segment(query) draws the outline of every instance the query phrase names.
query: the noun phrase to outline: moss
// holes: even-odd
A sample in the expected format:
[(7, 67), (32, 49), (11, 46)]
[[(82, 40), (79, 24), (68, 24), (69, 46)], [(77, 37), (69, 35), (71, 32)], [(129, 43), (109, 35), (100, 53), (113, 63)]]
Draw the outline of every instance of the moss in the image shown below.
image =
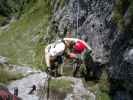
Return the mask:
[(83, 100), (92, 100), (92, 98), (87, 95), (84, 95), (82, 96)]
[(121, 18), (122, 20), (122, 15), (118, 12), (120, 11), (114, 10), (112, 14), (112, 18), (115, 23), (118, 23)]
[(0, 82), (3, 83), (7, 83), (13, 80), (15, 80), (23, 77), (23, 75), (19, 73), (14, 73), (7, 71), (9, 70), (1, 69), (0, 67)]
[(125, 9), (121, 7), (123, 7), (123, 1), (121, 0), (116, 0), (114, 8), (112, 14), (112, 18), (115, 23), (116, 23), (118, 28), (121, 29), (122, 29), (123, 23), (122, 24), (123, 16), (123, 9)]
[(4, 21), (5, 19), (6, 21), (6, 17), (5, 17), (1, 15), (0, 16), (0, 22)]
[(65, 4), (65, 0), (60, 0), (60, 7), (63, 8)]
[(43, 98), (46, 96), (48, 96), (49, 93), (49, 99), (52, 100), (64, 100), (64, 98), (65, 98), (67, 93), (71, 93), (72, 92), (72, 88), (73, 82), (69, 80), (61, 79), (52, 79), (51, 81), (50, 79), (49, 90), (48, 92), (48, 87), (43, 86), (45, 87), (42, 88), (41, 86), (38, 94), (38, 95)]
[(131, 0), (116, 0), (115, 3), (112, 14), (112, 19), (113, 21), (116, 25), (118, 29), (118, 30), (122, 31), (126, 31), (128, 28), (127, 27), (129, 26), (125, 26), (124, 22), (125, 23), (124, 21), (126, 20), (124, 19), (125, 13), (128, 14), (130, 20), (131, 19), (133, 18), (133, 1)]
[(73, 74), (73, 68), (71, 67), (63, 67), (63, 75), (66, 76), (72, 76)]
[(52, 90), (56, 90), (61, 91), (67, 93), (72, 91), (72, 86), (73, 82), (69, 80), (59, 79), (60, 80), (53, 79), (55, 80), (51, 80), (50, 85), (50, 87)]
[(111, 99), (107, 93), (105, 92), (103, 92), (99, 91), (96, 95), (96, 100), (111, 100)]
[(133, 1), (132, 1), (129, 6), (129, 10), (128, 10), (130, 18), (133, 18)]
[(73, 85), (72, 81), (68, 80), (60, 79), (58, 80), (54, 79), (56, 80), (51, 80), (50, 85), (50, 93), (51, 97), (54, 97), (59, 99), (62, 98), (61, 100), (63, 100), (63, 97), (64, 99), (67, 93), (71, 93), (72, 91), (72, 83)]
[[(109, 95), (109, 86), (107, 82), (102, 82), (104, 81), (96, 83), (91, 81), (86, 82), (88, 83), (84, 83), (87, 85), (85, 87), (87, 88), (88, 86), (88, 90), (92, 92), (96, 95), (96, 100), (111, 100), (111, 97)], [(88, 100), (90, 99), (85, 99)]]
[(124, 23), (124, 19), (122, 19), (124, 18), (120, 19), (117, 25), (119, 30), (124, 31), (125, 29)]

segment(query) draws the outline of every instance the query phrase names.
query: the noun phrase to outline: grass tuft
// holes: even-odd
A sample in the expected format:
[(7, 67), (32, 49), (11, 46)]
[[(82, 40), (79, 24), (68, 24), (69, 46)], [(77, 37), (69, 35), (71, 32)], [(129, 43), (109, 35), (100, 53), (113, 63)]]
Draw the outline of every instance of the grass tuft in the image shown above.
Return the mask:
[(46, 43), (43, 42), (43, 38), (46, 32), (47, 24), (48, 24), (49, 10), (47, 9), (48, 7), (44, 1), (42, 0), (38, 0), (38, 1), (27, 4), (25, 9), (23, 11), (22, 15), (21, 15), (19, 20), (16, 20), (16, 19), (10, 23), (6, 29), (0, 29), (0, 55), (7, 57), (11, 60), (8, 61), (13, 64), (18, 64), (23, 65), (34, 66), (43, 67), (43, 65), (41, 62), (43, 53), (42, 55), (42, 52), (44, 47)]
[(7, 83), (13, 80), (15, 80), (19, 79), (23, 77), (23, 75), (19, 73), (14, 73), (7, 71), (9, 70), (3, 69), (0, 68), (0, 82), (3, 83)]

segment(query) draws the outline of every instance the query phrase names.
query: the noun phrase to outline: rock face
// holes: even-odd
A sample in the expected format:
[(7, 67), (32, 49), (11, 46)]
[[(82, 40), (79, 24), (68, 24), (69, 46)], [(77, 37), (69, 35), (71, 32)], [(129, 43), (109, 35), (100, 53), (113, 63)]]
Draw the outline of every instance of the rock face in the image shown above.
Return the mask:
[[(115, 80), (115, 82), (111, 82), (112, 86), (111, 86), (111, 90), (113, 89), (112, 88), (116, 88), (115, 91), (120, 90), (119, 88), (123, 88), (121, 92), (114, 92), (115, 96), (118, 94), (120, 95), (123, 94), (123, 91), (126, 91), (125, 96), (126, 100), (130, 100), (131, 99), (127, 98), (127, 94), (131, 95), (130, 94), (129, 92), (131, 92), (133, 87), (132, 83), (133, 81), (133, 52), (133, 37), (132, 22), (132, 18), (128, 12), (129, 9), (122, 8), (120, 9), (124, 9), (123, 15), (124, 23), (126, 30), (122, 33), (113, 22), (112, 19), (112, 11), (114, 4), (114, 0), (66, 0), (65, 5), (62, 9), (59, 7), (53, 10), (53, 15), (54, 15), (53, 19), (59, 22), (59, 26), (58, 28), (60, 32), (64, 31), (64, 28), (67, 27), (69, 32), (70, 31), (71, 31), (73, 35), (79, 36), (83, 36), (84, 35), (88, 37), (88, 43), (92, 48), (95, 54), (93, 58), (95, 61), (99, 61), (102, 63), (108, 63), (108, 65), (109, 75), (111, 80)], [(120, 86), (119, 82), (120, 83), (122, 84)], [(115, 85), (118, 84), (117, 86)]]
[(29, 93), (31, 90), (34, 84), (35, 85), (36, 85), (38, 90), (39, 86), (43, 85), (46, 79), (46, 75), (47, 77), (46, 73), (34, 73), (33, 75), (29, 75), (28, 77), (23, 78), (19, 80), (17, 80), (8, 85), (9, 90), (13, 93), (14, 88), (17, 87), (18, 89), (18, 95), (21, 99), (22, 97), (22, 100), (39, 100), (39, 98), (36, 93), (34, 94), (29, 94)]
[[(88, 37), (88, 43), (92, 48), (94, 52), (94, 56), (93, 57), (94, 61), (98, 61), (104, 64), (108, 64), (108, 68), (111, 85), (110, 90), (113, 91), (113, 99), (116, 100), (131, 100), (133, 92), (133, 62), (133, 30), (132, 26), (133, 18), (130, 18), (130, 14), (128, 12), (129, 9), (125, 9), (123, 13), (124, 19), (124, 24), (127, 29), (130, 29), (122, 32), (118, 29), (116, 25), (112, 22), (112, 10), (114, 5), (114, 1), (117, 1), (115, 0), (64, 0), (64, 6), (59, 6), (60, 1), (62, 0), (46, 0), (49, 1), (52, 7), (52, 20), (56, 21), (58, 22), (57, 26), (59, 26), (55, 28), (55, 30), (59, 34), (63, 32), (66, 27), (68, 31), (72, 32), (72, 36), (78, 37), (83, 36)], [(26, 79), (22, 79), (22, 80), (27, 82), (22, 85), (24, 85), (28, 83), (28, 78), (36, 77), (33, 74)], [(0, 59), (0, 63), (4, 64), (7, 60), (2, 59)], [(27, 2), (30, 0), (22, 0)], [(0, 6), (4, 5), (1, 2)], [(18, 83), (22, 83), (18, 80), (17, 81)], [(1, 0), (3, 2), (6, 0)], [(53, 26), (51, 29), (48, 30), (52, 30)], [(20, 70), (18, 67), (17, 70)], [(15, 82), (12, 84), (16, 84)], [(13, 86), (15, 85), (11, 85), (11, 87)]]
[[(119, 96), (119, 98), (121, 94), (122, 95), (121, 98), (121, 100), (125, 100), (123, 99), (126, 98), (126, 100), (131, 100), (132, 96), (133, 82), (133, 62), (132, 64), (133, 60), (132, 57), (133, 37), (132, 33), (128, 32), (122, 32), (118, 34), (116, 35), (118, 36), (112, 35), (116, 37), (115, 38), (114, 37), (113, 42), (111, 50), (109, 71), (109, 75), (111, 79), (111, 85), (112, 85), (111, 87), (112, 91), (117, 91), (118, 88), (119, 92), (116, 92), (116, 95), (115, 92), (112, 94), (115, 94), (115, 96)], [(123, 93), (123, 92), (124, 90), (124, 96)], [(115, 79), (115, 83), (114, 81)], [(115, 98), (114, 100), (116, 100)]]
[(54, 10), (54, 15), (53, 20), (55, 20), (59, 22), (59, 26), (58, 28), (60, 32), (63, 32), (65, 27), (67, 27), (69, 32), (70, 31), (71, 31), (73, 36), (75, 35), (76, 37), (83, 36), (87, 36), (88, 38), (88, 43), (93, 49), (95, 53), (94, 59), (103, 63), (106, 63), (108, 60), (108, 54), (109, 52), (105, 49), (108, 49), (107, 43), (105, 42), (109, 41), (106, 39), (111, 30), (110, 23), (111, 14), (113, 3), (113, 1), (111, 0), (69, 0), (66, 2), (65, 0), (65, 4), (64, 8), (61, 9), (60, 7), (56, 10)]
[(91, 100), (96, 100), (96, 98), (95, 94), (89, 91), (87, 91), (89, 90), (85, 88), (83, 83), (81, 79), (69, 77), (61, 77), (62, 80), (63, 78), (66, 79), (70, 80), (74, 82), (73, 91), (72, 93), (68, 94), (66, 98), (63, 100), (75, 100), (77, 98), (79, 100), (87, 100), (83, 97), (86, 96), (87, 96), (87, 98)]
[[(132, 4), (130, 4), (131, 6), (127, 6), (122, 8), (123, 12), (124, 11), (122, 15), (123, 19), (123, 23), (124, 25), (123, 30), (122, 32), (119, 28), (115, 28), (118, 29), (113, 33), (110, 34), (112, 38), (113, 39), (109, 42), (112, 44), (111, 47), (110, 60), (109, 73), (111, 80), (112, 85), (112, 89), (113, 91), (117, 89), (119, 91), (112, 93), (116, 95), (114, 96), (123, 95), (121, 98), (122, 100), (126, 99), (127, 100), (131, 100), (133, 91), (132, 92), (133, 86), (133, 68), (133, 58), (132, 54), (133, 44), (133, 35), (132, 24), (133, 16), (131, 16), (130, 7), (133, 6)], [(125, 2), (127, 3), (126, 0)], [(115, 79), (115, 84), (114, 82)], [(123, 94), (124, 92), (124, 96)]]
[(132, 44), (133, 38), (131, 33), (120, 33), (119, 35), (114, 42), (112, 46), (111, 57), (111, 64), (110, 68), (111, 74), (114, 79), (118, 79), (127, 80), (133, 79), (133, 67), (132, 69), (133, 62), (132, 64), (133, 60), (133, 54), (132, 50), (133, 52), (132, 48), (133, 42)]
[[(19, 66), (19, 70), (17, 71), (21, 72), (26, 73), (24, 74), (31, 72), (33, 73), (21, 79), (11, 82), (8, 86), (9, 91), (12, 93), (14, 93), (14, 88), (18, 87), (18, 96), (23, 100), (47, 100), (46, 97), (42, 96), (45, 98), (40, 99), (40, 96), (39, 98), (38, 94), (40, 87), (45, 86), (43, 85), (47, 84), (46, 79), (47, 81), (47, 74), (44, 72), (37, 71), (35, 72), (32, 68), (28, 67), (29, 68), (23, 67), (21, 67)], [(64, 100), (75, 100), (77, 98), (79, 100), (87, 100), (83, 97), (85, 96), (89, 98), (91, 100), (97, 100), (94, 98), (96, 98), (94, 94), (84, 87), (84, 85), (81, 79), (70, 77), (59, 77), (58, 79), (57, 77), (57, 81), (59, 79), (71, 80), (74, 83), (72, 87), (73, 89), (71, 90), (73, 90), (69, 95), (68, 93)], [(36, 91), (31, 94), (28, 93), (32, 90), (33, 85), (35, 85), (37, 91)], [(21, 71), (20, 69), (25, 70), (25, 72)]]

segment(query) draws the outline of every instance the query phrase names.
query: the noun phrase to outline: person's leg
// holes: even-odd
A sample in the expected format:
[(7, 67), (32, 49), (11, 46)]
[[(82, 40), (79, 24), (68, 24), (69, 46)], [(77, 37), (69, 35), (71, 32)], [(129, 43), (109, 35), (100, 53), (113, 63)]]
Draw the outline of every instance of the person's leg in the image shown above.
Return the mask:
[(47, 68), (48, 69), (50, 69), (51, 64), (50, 63), (50, 55), (48, 51), (49, 46), (48, 45), (45, 49), (45, 60)]
[(51, 62), (51, 68), (50, 66), (51, 69), (50, 74), (55, 77), (56, 77), (56, 72), (57, 74), (56, 67), (57, 67), (55, 63), (57, 62), (53, 60)]
[(82, 62), (80, 58), (79, 58), (77, 59), (76, 60), (75, 65), (75, 69), (73, 73), (73, 75), (75, 78), (80, 68)]
[(80, 65), (77, 65), (76, 68), (73, 73), (73, 75), (75, 78), (80, 68)]
[(64, 64), (61, 64), (60, 67), (60, 74), (63, 75), (63, 68)]
[(86, 68), (85, 75), (85, 79), (86, 81), (91, 78), (92, 74), (91, 76), (92, 72), (93, 65), (93, 61), (92, 57), (91, 57), (89, 52), (87, 51), (85, 52), (84, 53), (83, 60), (85, 68)]
[(63, 61), (63, 56), (58, 56), (57, 59), (58, 64), (57, 67), (57, 71), (60, 73), (57, 73), (62, 75), (63, 73), (63, 63), (62, 65)]
[(61, 57), (60, 61), (61, 59), (60, 64), (60, 74), (63, 75), (63, 69), (64, 63), (63, 65), (64, 57), (65, 56), (61, 56)]

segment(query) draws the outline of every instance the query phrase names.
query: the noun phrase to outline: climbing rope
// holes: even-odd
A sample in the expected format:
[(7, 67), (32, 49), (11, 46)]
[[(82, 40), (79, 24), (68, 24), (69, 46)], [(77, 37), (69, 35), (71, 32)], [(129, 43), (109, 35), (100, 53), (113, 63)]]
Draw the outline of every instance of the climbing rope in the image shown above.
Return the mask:
[(79, 8), (80, 4), (79, 6), (79, 0), (76, 0), (73, 4), (73, 10), (72, 8), (73, 12), (72, 10), (73, 14), (73, 19), (72, 28), (74, 28), (74, 32), (72, 36), (76, 38), (78, 37), (79, 29), (79, 20), (78, 22), (79, 18)]
[(49, 100), (50, 87), (51, 76), (48, 74), (47, 75), (44, 85), (42, 89), (42, 92), (40, 96), (39, 100), (44, 100), (45, 95), (44, 95), (46, 92), (46, 99)]
[(78, 23), (79, 15), (79, 0), (77, 0), (77, 35), (79, 30), (78, 24), (80, 23)]
[(49, 100), (50, 87), (50, 83), (51, 77), (48, 73), (47, 77), (48, 79), (47, 80), (48, 84), (47, 89), (47, 100)]

